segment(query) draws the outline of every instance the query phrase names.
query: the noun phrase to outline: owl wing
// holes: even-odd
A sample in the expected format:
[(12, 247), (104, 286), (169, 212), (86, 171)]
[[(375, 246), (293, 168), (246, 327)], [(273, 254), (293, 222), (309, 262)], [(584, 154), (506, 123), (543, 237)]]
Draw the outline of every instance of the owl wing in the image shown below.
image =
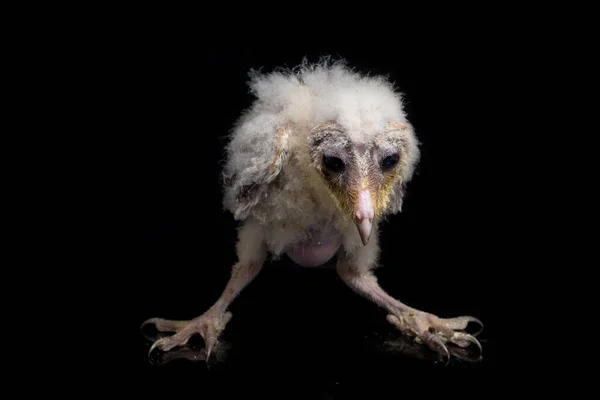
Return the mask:
[(227, 150), (227, 160), (223, 174), (223, 183), (225, 191), (224, 202), (225, 208), (231, 212), (236, 220), (242, 220), (248, 217), (254, 207), (266, 193), (270, 183), (275, 180), (285, 166), (289, 152), (289, 133), (286, 128), (270, 121), (261, 123), (251, 121), (237, 128)]

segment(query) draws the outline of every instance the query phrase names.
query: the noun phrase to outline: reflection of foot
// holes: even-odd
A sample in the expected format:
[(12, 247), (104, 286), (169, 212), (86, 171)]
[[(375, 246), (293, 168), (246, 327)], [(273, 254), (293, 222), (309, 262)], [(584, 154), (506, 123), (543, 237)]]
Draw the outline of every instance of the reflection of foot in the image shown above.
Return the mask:
[[(429, 348), (409, 337), (402, 335), (399, 336), (391, 334), (384, 342), (378, 341), (378, 348), (385, 353), (399, 355), (417, 360), (432, 360), (439, 359), (439, 351), (433, 351)], [(450, 346), (448, 349), (450, 356), (457, 360), (464, 362), (479, 362), (483, 359), (479, 351), (472, 351), (468, 348), (463, 348), (456, 346)], [(482, 339), (481, 343), (486, 343)]]
[(156, 329), (161, 332), (176, 332), (171, 336), (164, 337), (155, 341), (149, 351), (149, 355), (156, 347), (161, 350), (167, 352), (176, 347), (185, 345), (193, 334), (198, 334), (204, 339), (206, 352), (205, 359), (208, 361), (212, 352), (218, 344), (218, 340), (220, 335), (231, 318), (231, 313), (227, 312), (222, 314), (205, 314), (190, 321), (175, 321), (158, 318), (152, 318), (146, 321), (142, 324), (142, 328), (150, 324), (155, 325)]
[[(481, 343), (474, 337), (481, 332), (481, 330), (473, 335), (463, 332), (469, 322), (475, 322), (483, 327), (483, 324), (475, 317), (466, 316), (454, 318), (444, 319), (428, 313), (417, 311), (413, 311), (407, 312), (404, 311), (388, 315), (387, 320), (407, 336), (414, 337), (416, 342), (425, 344), (431, 349), (446, 355), (449, 362), (450, 357), (450, 353), (445, 344), (453, 344), (461, 348), (467, 348), (470, 344), (474, 344), (479, 348), (480, 356), (482, 352)], [(452, 354), (458, 354), (454, 349)]]
[[(150, 362), (154, 365), (164, 365), (176, 360), (186, 360), (192, 362), (204, 361), (208, 363), (206, 349), (196, 349), (189, 344), (182, 347), (172, 349), (171, 351), (160, 354), (160, 356), (150, 358)], [(229, 348), (229, 344), (223, 341), (219, 341), (219, 344), (212, 350), (210, 362), (211, 361), (223, 362), (227, 356), (227, 352)]]

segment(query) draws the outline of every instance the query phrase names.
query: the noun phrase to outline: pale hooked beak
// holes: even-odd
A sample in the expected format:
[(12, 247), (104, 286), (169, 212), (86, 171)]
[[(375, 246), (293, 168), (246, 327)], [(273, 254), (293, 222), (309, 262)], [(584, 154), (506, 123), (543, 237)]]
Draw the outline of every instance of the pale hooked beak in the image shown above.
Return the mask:
[(363, 189), (365, 190), (361, 190), (358, 196), (357, 209), (355, 216), (355, 222), (357, 226), (363, 245), (367, 245), (371, 234), (372, 222), (374, 216), (374, 212), (371, 200), (371, 196), (368, 189)]

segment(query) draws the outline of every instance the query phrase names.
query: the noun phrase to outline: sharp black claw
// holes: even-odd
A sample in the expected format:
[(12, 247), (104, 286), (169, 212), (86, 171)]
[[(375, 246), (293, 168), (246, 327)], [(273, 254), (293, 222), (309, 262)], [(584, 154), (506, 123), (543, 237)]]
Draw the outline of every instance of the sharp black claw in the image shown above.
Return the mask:
[(481, 345), (480, 343), (474, 336), (470, 335), (466, 335), (465, 339), (469, 342), (474, 344), (477, 345), (477, 346), (479, 350), (479, 358), (481, 358), (483, 354), (483, 350)]
[(143, 328), (150, 324), (155, 324), (157, 319), (158, 318), (151, 318), (149, 319), (148, 319), (141, 324), (140, 329), (145, 329)]
[(151, 355), (152, 351), (156, 348), (161, 344), (162, 344), (162, 339), (157, 339), (150, 348), (148, 354), (148, 358)]
[(480, 329), (475, 333), (472, 334), (473, 337), (475, 337), (479, 335), (483, 330), (484, 328), (484, 324), (478, 319), (474, 317), (469, 317), (469, 322), (474, 322), (480, 325)]
[(215, 347), (217, 340), (215, 337), (209, 337), (206, 341), (205, 346), (206, 344), (206, 363), (208, 364), (211, 354)]
[[(158, 328), (158, 323), (160, 322), (160, 318), (150, 318), (143, 322), (140, 327), (141, 334), (148, 340), (151, 341), (156, 341), (157, 339), (157, 333), (161, 331)], [(151, 325), (155, 328), (151, 329), (145, 329), (150, 325)]]

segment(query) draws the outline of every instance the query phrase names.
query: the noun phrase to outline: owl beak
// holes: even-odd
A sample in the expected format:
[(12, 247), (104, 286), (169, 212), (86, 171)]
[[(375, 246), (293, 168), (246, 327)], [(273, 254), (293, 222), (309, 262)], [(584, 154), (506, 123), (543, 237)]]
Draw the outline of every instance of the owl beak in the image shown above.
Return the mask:
[(356, 208), (355, 221), (357, 227), (363, 244), (366, 246), (369, 240), (371, 234), (372, 222), (374, 215), (370, 192), (368, 189), (364, 189), (359, 192), (357, 204)]

